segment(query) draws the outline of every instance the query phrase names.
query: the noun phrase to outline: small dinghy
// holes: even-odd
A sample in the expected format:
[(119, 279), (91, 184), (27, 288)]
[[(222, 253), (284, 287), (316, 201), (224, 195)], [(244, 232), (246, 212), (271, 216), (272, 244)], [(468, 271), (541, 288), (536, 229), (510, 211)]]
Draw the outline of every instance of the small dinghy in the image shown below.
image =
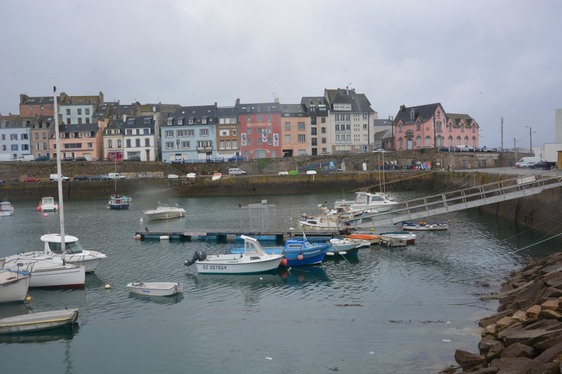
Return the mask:
[(133, 282), (126, 285), (128, 290), (132, 293), (143, 295), (156, 296), (169, 296), (184, 292), (183, 291), (183, 283), (165, 282)]

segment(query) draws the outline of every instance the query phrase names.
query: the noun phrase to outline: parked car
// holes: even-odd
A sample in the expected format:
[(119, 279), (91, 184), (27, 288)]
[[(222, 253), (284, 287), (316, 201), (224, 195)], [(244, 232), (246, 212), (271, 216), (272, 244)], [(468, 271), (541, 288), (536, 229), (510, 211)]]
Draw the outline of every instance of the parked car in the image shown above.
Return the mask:
[(287, 171), (281, 171), (277, 174), (282, 176), (286, 175), (289, 175), (289, 172)]
[(378, 148), (373, 151), (375, 153), (385, 153), (386, 151), (382, 148)]
[(228, 162), (242, 162), (244, 160), (242, 156), (235, 156), (228, 158)]
[(179, 159), (174, 159), (170, 161), (172, 165), (173, 164), (181, 164), (185, 161), (181, 158), (177, 158)]
[[(49, 176), (50, 181), (58, 181), (59, 177), (59, 174), (55, 174), (57, 173), (53, 174), (50, 174), (50, 178)], [(69, 179), (69, 177), (63, 176), (62, 177), (62, 181), (68, 181)]]
[(243, 170), (239, 168), (229, 168), (228, 172), (230, 176), (231, 175), (246, 175), (246, 171)]
[(89, 177), (87, 176), (76, 176), (75, 175), (74, 180), (77, 181), (89, 180)]
[(78, 157), (74, 159), (76, 160), (74, 161), (88, 161), (86, 157)]
[(23, 179), (23, 182), (26, 183), (33, 183), (40, 182), (40, 179), (35, 177), (27, 177)]
[(317, 171), (315, 170), (307, 170), (306, 173), (308, 175), (313, 175), (317, 174)]
[(549, 170), (554, 168), (555, 164), (554, 162), (543, 161), (539, 161), (531, 165), (530, 168), (537, 169)]

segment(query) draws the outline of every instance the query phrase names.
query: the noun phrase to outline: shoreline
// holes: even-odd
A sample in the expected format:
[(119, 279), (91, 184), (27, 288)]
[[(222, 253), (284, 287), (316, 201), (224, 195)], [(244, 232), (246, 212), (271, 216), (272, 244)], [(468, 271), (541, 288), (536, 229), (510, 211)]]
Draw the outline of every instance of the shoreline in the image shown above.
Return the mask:
[(469, 373), (475, 374), (548, 373), (560, 373), (562, 362), (562, 252), (558, 252), (542, 259), (534, 260), (522, 269), (513, 272), (509, 280), (502, 285), (500, 292), (487, 296), (487, 298), (498, 298), (500, 303), (496, 314), (479, 320), (482, 331), (477, 353), (456, 349), (454, 356), (458, 366), (443, 369), (440, 374)]

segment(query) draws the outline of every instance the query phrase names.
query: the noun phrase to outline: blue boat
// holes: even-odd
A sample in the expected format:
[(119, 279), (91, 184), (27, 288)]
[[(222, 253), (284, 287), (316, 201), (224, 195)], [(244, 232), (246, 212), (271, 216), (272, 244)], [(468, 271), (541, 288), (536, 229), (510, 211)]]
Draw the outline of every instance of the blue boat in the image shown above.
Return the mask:
[[(293, 238), (286, 241), (284, 247), (263, 247), (264, 251), (269, 254), (284, 254), (286, 262), (285, 266), (303, 266), (320, 264), (323, 260), (331, 244), (329, 243), (316, 242), (312, 243), (307, 240), (305, 236), (301, 238)], [(244, 248), (237, 247), (230, 249), (229, 253), (242, 253)]]

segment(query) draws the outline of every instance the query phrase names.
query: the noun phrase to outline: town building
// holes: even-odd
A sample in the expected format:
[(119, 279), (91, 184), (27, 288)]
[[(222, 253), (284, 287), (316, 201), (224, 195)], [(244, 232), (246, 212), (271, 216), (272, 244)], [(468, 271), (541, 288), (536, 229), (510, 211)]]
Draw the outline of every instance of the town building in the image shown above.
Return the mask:
[(246, 159), (269, 158), (275, 158), (283, 156), (281, 141), (281, 110), (279, 102), (261, 103), (253, 103), (241, 104), (237, 99), (237, 107), (239, 115), (241, 138), (241, 148), (242, 156)]
[[(302, 104), (280, 104), (281, 122), (281, 135), (282, 153), (284, 157), (303, 156), (311, 155), (312, 141), (310, 126), (310, 118), (307, 114)], [(315, 137), (315, 143), (317, 140)]]
[(324, 97), (320, 96), (318, 97), (309, 96), (301, 98), (301, 104), (303, 107), (310, 122), (310, 131), (309, 135), (310, 143), (310, 155), (329, 154), (333, 151), (332, 146), (328, 141), (328, 130), (327, 128), (328, 124), (327, 119), (329, 115), (329, 111)]

